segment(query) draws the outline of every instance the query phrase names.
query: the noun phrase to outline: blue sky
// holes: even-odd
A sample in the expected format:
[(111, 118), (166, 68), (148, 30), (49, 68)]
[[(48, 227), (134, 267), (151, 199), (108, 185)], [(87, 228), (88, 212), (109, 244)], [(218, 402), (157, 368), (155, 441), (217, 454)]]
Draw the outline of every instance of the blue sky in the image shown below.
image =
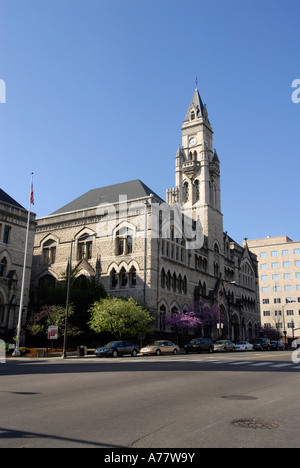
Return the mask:
[(299, 191), (300, 105), (292, 102), (292, 80), (300, 79), (299, 40), (300, 0), (139, 0), (0, 0), (0, 78), (6, 82), (6, 104), (0, 103), (0, 136), (1, 188), (23, 205), (28, 206), (30, 175), (34, 171), (35, 211), (39, 217), (47, 215), (91, 189), (139, 178), (164, 198), (166, 189), (175, 185), (175, 155), (181, 140), (181, 126), (194, 93), (196, 76), (202, 100), (206, 103), (214, 134), (214, 144), (221, 162), (222, 208), (225, 230), (240, 244), (245, 237), (251, 238), (284, 235), (299, 241)]

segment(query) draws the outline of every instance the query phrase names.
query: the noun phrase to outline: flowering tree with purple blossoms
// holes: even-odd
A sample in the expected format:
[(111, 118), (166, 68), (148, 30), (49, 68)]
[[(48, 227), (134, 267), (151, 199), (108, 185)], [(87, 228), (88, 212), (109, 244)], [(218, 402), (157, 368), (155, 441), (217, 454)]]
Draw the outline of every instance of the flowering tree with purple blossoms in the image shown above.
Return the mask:
[[(186, 310), (179, 310), (165, 317), (165, 325), (173, 329), (177, 334), (177, 340), (178, 342), (179, 332), (185, 329), (194, 329), (195, 331), (201, 328), (208, 329), (212, 332), (212, 328), (216, 326), (219, 321), (219, 315), (218, 306), (201, 305), (196, 308), (192, 306)], [(225, 317), (221, 313), (221, 322), (226, 324)]]

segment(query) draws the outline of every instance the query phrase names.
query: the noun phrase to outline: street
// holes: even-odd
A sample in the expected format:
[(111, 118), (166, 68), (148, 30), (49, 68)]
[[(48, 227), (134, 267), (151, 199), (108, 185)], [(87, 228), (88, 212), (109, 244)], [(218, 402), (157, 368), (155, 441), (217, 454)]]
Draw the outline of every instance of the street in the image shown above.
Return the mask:
[(98, 359), (92, 356), (62, 360), (55, 358), (8, 359), (5, 364), (0, 364), (1, 402), (0, 448), (45, 448), (52, 447), (124, 449), (147, 448), (177, 448), (266, 447), (283, 448), (300, 446), (300, 423), (299, 400), (300, 364), (293, 364), (290, 351), (277, 352), (263, 352), (166, 356), (154, 357), (146, 356)]

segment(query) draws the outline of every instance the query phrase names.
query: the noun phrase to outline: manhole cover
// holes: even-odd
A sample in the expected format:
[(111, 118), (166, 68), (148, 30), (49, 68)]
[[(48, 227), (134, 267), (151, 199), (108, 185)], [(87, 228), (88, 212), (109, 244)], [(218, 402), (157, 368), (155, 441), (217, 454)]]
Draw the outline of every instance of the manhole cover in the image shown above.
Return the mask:
[(242, 395), (227, 395), (229, 396), (225, 396), (221, 397), (224, 399), (235, 400), (256, 400), (257, 398), (252, 396)]
[(254, 429), (274, 429), (279, 427), (279, 424), (269, 421), (260, 420), (254, 419), (244, 419), (240, 420), (236, 420), (231, 423), (237, 427), (238, 427)]

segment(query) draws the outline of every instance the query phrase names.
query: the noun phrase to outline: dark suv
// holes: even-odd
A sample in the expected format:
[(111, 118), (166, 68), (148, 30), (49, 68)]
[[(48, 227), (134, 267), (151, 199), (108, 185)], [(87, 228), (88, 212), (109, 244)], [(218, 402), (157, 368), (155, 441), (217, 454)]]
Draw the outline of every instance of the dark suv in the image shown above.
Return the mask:
[(186, 353), (193, 352), (201, 353), (202, 351), (206, 351), (212, 353), (214, 349), (214, 345), (212, 341), (210, 339), (202, 338), (195, 338), (190, 341), (190, 343), (185, 345), (184, 349)]
[(258, 338), (253, 344), (253, 350), (270, 350), (271, 348), (271, 343), (269, 339), (267, 338)]

